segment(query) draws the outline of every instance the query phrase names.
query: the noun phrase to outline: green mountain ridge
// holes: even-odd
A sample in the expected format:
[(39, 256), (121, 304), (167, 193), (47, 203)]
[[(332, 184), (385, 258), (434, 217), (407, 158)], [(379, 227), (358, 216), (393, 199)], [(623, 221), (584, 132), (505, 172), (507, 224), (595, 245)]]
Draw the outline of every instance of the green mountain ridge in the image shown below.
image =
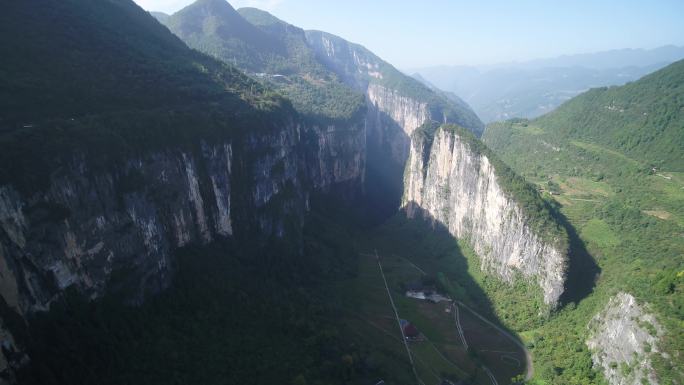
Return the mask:
[[(677, 352), (684, 343), (684, 301), (684, 240), (681, 236), (684, 229), (684, 118), (682, 111), (684, 96), (684, 60), (624, 86), (591, 90), (567, 102), (556, 111), (534, 120), (517, 119), (488, 125), (483, 138), (486, 144), (515, 171), (537, 186), (558, 207), (598, 265), (601, 274), (593, 278), (596, 285), (592, 293), (539, 328), (522, 332), (535, 341), (534, 355), (536, 366), (540, 368), (540, 381), (573, 384), (602, 384), (601, 379), (593, 376), (587, 365), (592, 359), (586, 348), (589, 321), (618, 293), (630, 293), (641, 303), (648, 303), (665, 332), (657, 341), (658, 348), (664, 355), (653, 353), (648, 350), (634, 362), (646, 362), (654, 367), (653, 374), (662, 384), (676, 384), (684, 380), (682, 356)], [(628, 376), (634, 367), (620, 363), (619, 376)], [(548, 341), (561, 341), (576, 348), (558, 349), (556, 344)]]
[(555, 111), (536, 120), (534, 122), (565, 137), (587, 140), (607, 146), (646, 163), (673, 171), (684, 171), (684, 59), (627, 85), (616, 87), (593, 89), (565, 103)]
[[(52, 10), (44, 0), (34, 0), (35, 10), (17, 3), (8, 4), (9, 9), (0, 16), (0, 53), (4, 58), (0, 66), (0, 109), (1, 123), (25, 123), (48, 117), (73, 117), (110, 111), (179, 105), (190, 99), (196, 102), (214, 101), (230, 94), (238, 94), (255, 83), (236, 70), (189, 49), (181, 41), (152, 19), (149, 14), (140, 12), (138, 7), (126, 1), (111, 1), (99, 7), (74, 7), (75, 0), (63, 1)], [(21, 41), (14, 38), (19, 30), (23, 33)], [(122, 30), (120, 25), (130, 23), (130, 28)], [(74, 47), (84, 47), (85, 51), (75, 51)], [(20, 15), (16, 19), (9, 15)]]
[[(405, 75), (360, 45), (351, 43), (339, 37), (318, 31), (306, 31), (279, 19), (266, 11), (248, 7), (235, 10), (224, 0), (203, 0), (192, 4), (173, 15), (164, 23), (190, 46), (226, 62), (233, 64), (284, 93), (302, 113), (319, 117), (350, 118), (359, 113), (364, 107), (363, 93), (367, 84), (379, 79), (359, 73), (354, 60), (376, 63), (383, 78), (379, 83), (397, 90), (409, 97), (428, 103), (434, 115), (469, 128), (479, 135), (484, 127), (473, 111), (464, 103), (456, 103)], [(355, 59), (350, 56), (348, 63), (341, 66), (322, 57), (314, 41), (321, 34), (353, 48), (361, 56)], [(252, 36), (267, 36), (257, 40)], [(222, 29), (215, 26), (230, 26)]]
[[(347, 119), (354, 118), (364, 110), (363, 97), (340, 83), (335, 75), (318, 63), (306, 43), (303, 30), (289, 25), (272, 17), (266, 17), (253, 11), (235, 11), (228, 2), (221, 0), (202, 0), (194, 3), (171, 16), (165, 23), (170, 30), (185, 41), (189, 46), (225, 62), (230, 63), (247, 72), (270, 87), (279, 90), (290, 99), (300, 112), (318, 119)], [(252, 14), (263, 22), (253, 24), (246, 20), (241, 13)]]

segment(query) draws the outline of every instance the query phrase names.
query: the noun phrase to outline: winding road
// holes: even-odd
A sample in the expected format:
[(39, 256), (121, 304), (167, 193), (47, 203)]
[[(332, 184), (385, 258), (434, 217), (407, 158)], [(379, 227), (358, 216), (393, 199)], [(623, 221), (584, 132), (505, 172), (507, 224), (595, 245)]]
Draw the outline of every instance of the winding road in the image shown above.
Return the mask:
[[(454, 301), (453, 306), (455, 308), (454, 315), (460, 338), (466, 350), (468, 349), (468, 345), (459, 319), (459, 308), (456, 304), (460, 305), (469, 311), (481, 320), (498, 331), (509, 339), (519, 347), (525, 354), (526, 367), (525, 374), (525, 381), (529, 381), (534, 376), (534, 370), (531, 352), (517, 338), (487, 319), (483, 316), (460, 301)], [(398, 256), (408, 262), (418, 271), (423, 275), (427, 275), (427, 273), (407, 258)], [(495, 385), (499, 385), (489, 369), (485, 367), (485, 370), (492, 381)]]
[[(526, 366), (525, 381), (529, 381), (533, 377), (534, 371), (532, 359), (532, 356), (528, 349), (515, 337), (506, 331), (490, 321), (460, 301), (455, 301), (459, 305), (463, 307), (469, 311), (481, 320), (489, 325), (511, 340), (513, 342), (521, 349), (524, 351), (526, 360)], [(460, 324), (458, 329), (461, 330)]]

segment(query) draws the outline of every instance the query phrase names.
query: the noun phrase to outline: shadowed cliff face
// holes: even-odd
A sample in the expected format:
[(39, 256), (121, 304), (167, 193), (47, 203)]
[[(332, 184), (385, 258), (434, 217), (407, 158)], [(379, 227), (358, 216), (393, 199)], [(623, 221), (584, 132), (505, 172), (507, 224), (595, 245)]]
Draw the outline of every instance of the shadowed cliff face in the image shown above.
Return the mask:
[(566, 250), (557, 248), (554, 240), (545, 240), (535, 233), (529, 225), (530, 219), (511, 195), (506, 193), (498, 180), (494, 167), (486, 156), (475, 151), (456, 133), (442, 127), (436, 130), (432, 144), (422, 135), (414, 135), (405, 176), (405, 190), (402, 204), (409, 217), (424, 216), (428, 215), (459, 239), (467, 239), (481, 258), (482, 268), (511, 283), (518, 273), (523, 277), (535, 279), (542, 290), (545, 304), (556, 307), (563, 292), (567, 267)]
[(393, 215), (400, 205), (403, 186), (402, 176), (409, 152), (409, 137), (411, 133), (429, 119), (426, 104), (403, 96), (399, 92), (377, 85), (369, 85), (367, 91), (368, 112), (367, 117), (367, 151), (368, 155), (366, 188), (368, 205), (372, 207), (378, 218), (383, 219)]
[(344, 198), (353, 199), (361, 194), (366, 159), (355, 150), (365, 141), (363, 126), (342, 131), (334, 127), (304, 126), (291, 121), (270, 131), (250, 134), (236, 139), (209, 143), (199, 139), (195, 145), (148, 152), (103, 169), (97, 168), (83, 156), (75, 155), (67, 167), (52, 175), (46, 190), (27, 194), (10, 185), (0, 185), (0, 264), (3, 274), (2, 294), (11, 306), (22, 312), (46, 309), (52, 298), (67, 287), (74, 285), (91, 297), (97, 297), (108, 288), (125, 288), (134, 302), (167, 286), (171, 274), (173, 250), (191, 243), (207, 243), (218, 237), (233, 237), (255, 241), (288, 237), (296, 243), (311, 192), (336, 192)]
[[(205, 243), (217, 237), (226, 237), (247, 229), (247, 219), (265, 236), (283, 236), (285, 232), (284, 217), (279, 219), (279, 214), (301, 216), (294, 208), (304, 206), (304, 194), (298, 176), (299, 162), (295, 153), (297, 133), (294, 126), (275, 138), (254, 136), (241, 145), (266, 154), (248, 161), (242, 151), (235, 154), (232, 142), (207, 144), (203, 142), (192, 152), (179, 149), (148, 153), (104, 172), (95, 172), (87, 161), (76, 156), (70, 167), (52, 178), (46, 191), (27, 195), (18, 193), (11, 185), (0, 187), (0, 236), (4, 251), (4, 260), (12, 274), (7, 278), (16, 282), (17, 299), (11, 305), (23, 311), (45, 309), (53, 297), (67, 287), (74, 285), (92, 297), (98, 296), (110, 285), (126, 287), (137, 303), (146, 293), (158, 291), (166, 286), (170, 275), (172, 250), (192, 242)], [(291, 189), (290, 207), (282, 206), (270, 213), (264, 210), (274, 198)], [(239, 167), (247, 167), (255, 180), (246, 187), (232, 170), (236, 162)], [(241, 206), (235, 213), (234, 204), (247, 202), (254, 213), (252, 218), (245, 218)]]

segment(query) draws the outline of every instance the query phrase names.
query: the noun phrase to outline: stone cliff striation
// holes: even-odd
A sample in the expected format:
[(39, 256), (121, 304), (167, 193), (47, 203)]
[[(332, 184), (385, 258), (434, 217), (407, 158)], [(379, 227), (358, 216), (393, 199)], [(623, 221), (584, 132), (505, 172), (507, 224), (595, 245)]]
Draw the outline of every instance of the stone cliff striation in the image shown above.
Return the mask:
[(528, 213), (500, 176), (500, 172), (490, 155), (485, 154), (476, 139), (465, 135), (465, 131), (452, 126), (445, 125), (438, 127), (427, 125), (413, 134), (409, 158), (405, 174), (405, 186), (402, 204), (409, 218), (424, 217), (445, 228), (458, 239), (467, 239), (480, 258), (482, 269), (510, 282), (519, 275), (524, 279), (536, 281), (543, 293), (544, 302), (552, 307), (556, 306), (563, 291), (567, 266), (567, 249), (562, 232), (547, 234), (535, 228), (533, 216)]

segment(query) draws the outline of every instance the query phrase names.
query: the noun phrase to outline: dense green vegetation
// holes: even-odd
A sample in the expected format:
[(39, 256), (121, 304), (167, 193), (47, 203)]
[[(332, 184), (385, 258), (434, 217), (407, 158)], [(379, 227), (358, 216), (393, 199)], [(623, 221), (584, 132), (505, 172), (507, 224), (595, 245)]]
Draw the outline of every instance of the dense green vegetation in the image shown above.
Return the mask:
[(115, 167), (122, 160), (142, 152), (171, 146), (193, 147), (203, 140), (215, 140), (238, 136), (250, 131), (272, 129), (275, 124), (282, 124), (296, 115), (289, 102), (233, 68), (190, 49), (132, 2), (126, 0), (85, 2), (73, 0), (54, 2), (34, 0), (9, 4), (9, 9), (0, 16), (0, 53), (4, 58), (0, 64), (0, 163), (12, 166), (0, 168), (0, 183), (10, 183), (27, 194), (45, 187), (53, 171), (84, 154), (91, 167)]
[(673, 171), (684, 171), (684, 112), (681, 107), (684, 103), (684, 61), (679, 61), (665, 68), (627, 85), (619, 87), (593, 89), (569, 101), (553, 112), (538, 119), (536, 124), (559, 135), (601, 145), (620, 152), (643, 163)]
[(297, 110), (317, 120), (357, 118), (365, 107), (363, 96), (353, 91), (338, 80), (335, 74), (324, 67), (316, 58), (314, 53), (309, 47), (303, 30), (283, 22), (265, 12), (250, 8), (244, 9), (238, 13), (224, 0), (200, 0), (173, 15), (164, 22), (170, 30), (183, 39), (189, 46), (246, 71), (270, 87), (279, 90), (292, 101)]
[[(553, 198), (600, 269), (593, 292), (585, 298), (572, 303), (539, 328), (528, 329), (523, 334), (534, 347), (535, 360), (541, 368), (536, 377), (539, 383), (570, 384), (599, 384), (604, 380), (592, 373), (590, 357), (585, 345), (588, 321), (606, 304), (609, 297), (621, 291), (630, 292), (641, 302), (649, 303), (666, 332), (658, 347), (671, 356), (668, 360), (657, 354), (650, 355), (662, 384), (681, 383), (684, 379), (682, 355), (678, 352), (684, 344), (684, 242), (681, 235), (684, 230), (684, 183), (681, 136), (683, 119), (671, 103), (681, 100), (681, 62), (632, 84), (614, 89), (592, 91), (568, 103), (557, 112), (534, 121), (516, 120), (489, 125), (483, 139), (510, 166)], [(623, 112), (609, 109), (605, 101), (611, 99)], [(593, 100), (595, 109), (590, 109), (589, 100)], [(625, 142), (619, 138), (634, 138)], [(630, 115), (635, 121), (627, 121)]]
[(188, 103), (219, 102), (226, 98), (233, 99), (242, 94), (246, 97), (257, 97), (263, 89), (238, 71), (189, 49), (132, 2), (122, 0), (85, 2), (73, 0), (54, 2), (38, 0), (7, 4), (8, 9), (0, 15), (0, 54), (4, 58), (0, 64), (0, 123), (4, 126), (28, 125), (45, 118), (70, 118), (101, 113), (161, 107), (174, 108)]
[[(427, 86), (415, 79), (404, 74), (388, 63), (378, 57), (363, 46), (349, 42), (337, 36), (321, 31), (307, 31), (310, 40), (320, 41), (322, 37), (339, 47), (349, 48), (335, 54), (341, 55), (337, 62), (330, 63), (342, 76), (351, 78), (350, 80), (361, 84), (370, 83), (375, 83), (393, 90), (397, 90), (400, 94), (427, 104), (432, 117), (441, 121), (452, 122), (467, 128), (479, 134), (484, 127), (481, 121), (468, 105), (460, 101), (455, 101), (445, 93)], [(372, 77), (367, 71), (359, 71), (355, 68), (349, 68), (347, 64), (339, 62), (346, 60), (351, 64), (357, 61), (374, 66), (368, 70), (377, 74)], [(354, 57), (350, 57), (353, 50)]]

